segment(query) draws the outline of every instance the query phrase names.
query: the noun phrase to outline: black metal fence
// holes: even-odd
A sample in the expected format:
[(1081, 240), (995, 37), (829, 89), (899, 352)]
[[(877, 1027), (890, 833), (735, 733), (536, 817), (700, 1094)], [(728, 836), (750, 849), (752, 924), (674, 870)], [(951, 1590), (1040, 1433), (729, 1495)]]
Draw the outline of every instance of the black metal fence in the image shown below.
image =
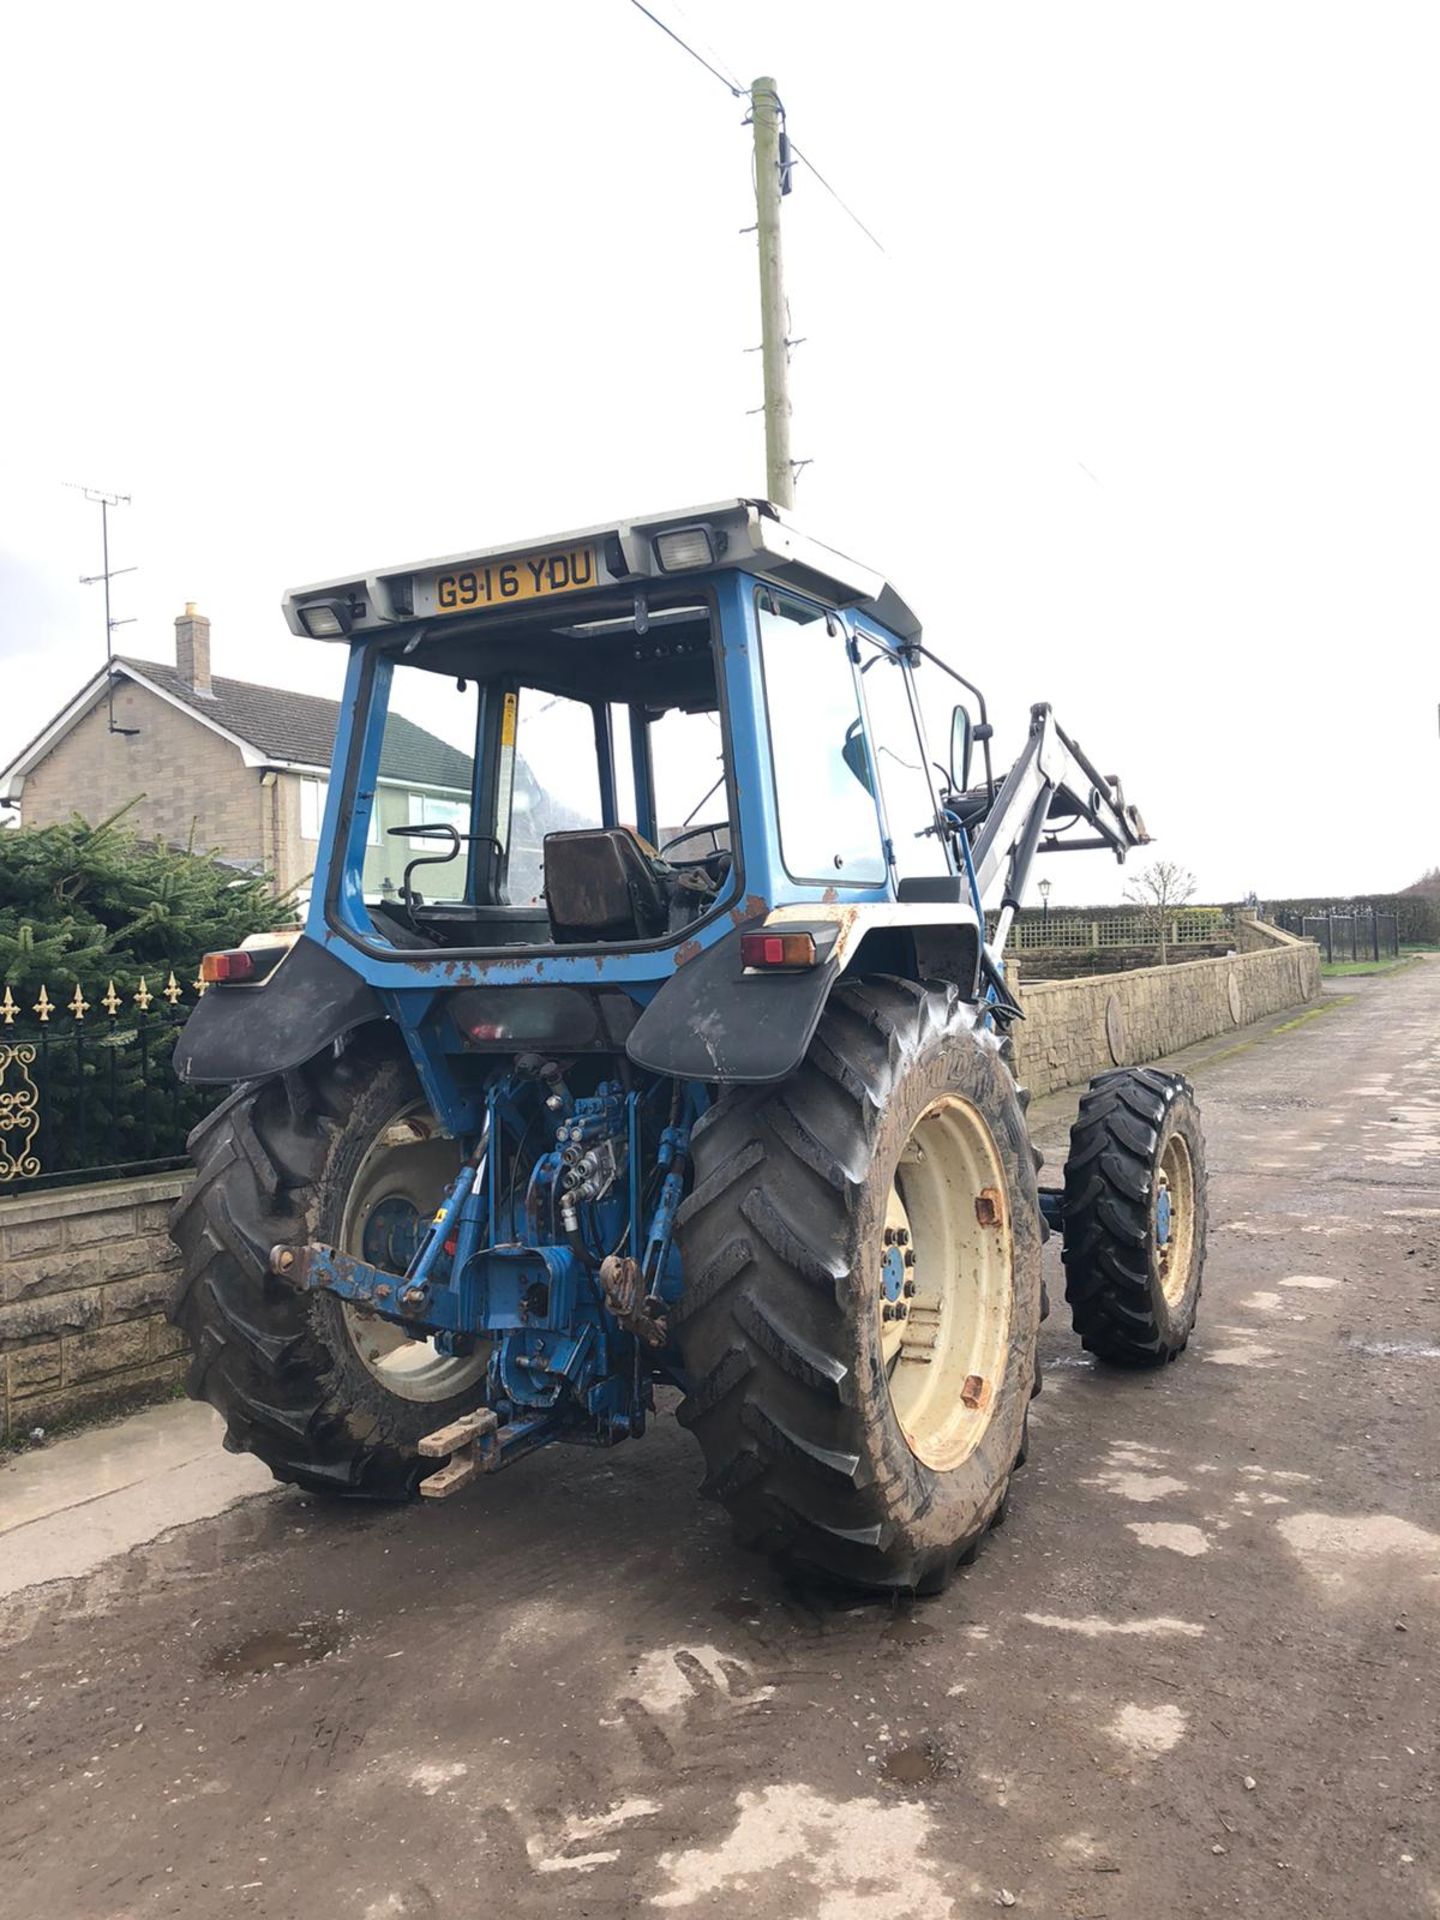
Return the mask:
[(113, 980), (93, 999), (75, 982), (68, 998), (52, 998), (47, 987), (16, 996), (8, 985), (0, 996), (0, 1195), (170, 1170), (187, 1164), (184, 1143), (189, 1130), (215, 1102), (215, 1089), (183, 1089), (170, 1066), (175, 1040), (203, 986), (197, 980), (187, 992), (168, 968), (153, 989), (144, 977), (120, 990)]
[(1399, 957), (1400, 927), (1398, 914), (1359, 909), (1348, 913), (1303, 914), (1277, 908), (1274, 922), (1287, 931), (1318, 942), (1328, 964)]

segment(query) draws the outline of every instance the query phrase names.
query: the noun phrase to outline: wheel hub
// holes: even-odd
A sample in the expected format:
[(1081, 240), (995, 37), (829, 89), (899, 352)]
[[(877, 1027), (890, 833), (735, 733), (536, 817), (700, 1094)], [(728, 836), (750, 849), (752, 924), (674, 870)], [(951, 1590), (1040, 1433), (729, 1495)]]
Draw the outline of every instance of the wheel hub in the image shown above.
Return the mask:
[(377, 1204), (365, 1223), (361, 1239), (361, 1255), (367, 1262), (390, 1273), (404, 1274), (413, 1258), (421, 1237), (422, 1216), (419, 1208), (409, 1196), (396, 1195)]
[(881, 1286), (883, 1298), (890, 1303), (898, 1302), (902, 1295), (905, 1277), (905, 1264), (901, 1247), (892, 1244), (886, 1248), (881, 1264)]

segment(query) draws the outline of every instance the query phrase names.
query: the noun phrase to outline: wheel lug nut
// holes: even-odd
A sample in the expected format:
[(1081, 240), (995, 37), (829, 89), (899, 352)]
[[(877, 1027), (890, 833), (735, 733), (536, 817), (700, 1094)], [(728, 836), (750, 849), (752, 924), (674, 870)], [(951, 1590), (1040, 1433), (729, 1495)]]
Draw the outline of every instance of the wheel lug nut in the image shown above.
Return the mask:
[(916, 1256), (913, 1248), (906, 1248), (904, 1252), (903, 1264), (907, 1268), (914, 1267)]
[(917, 1283), (912, 1279), (907, 1279), (904, 1283), (904, 1293), (906, 1297), (913, 1297), (917, 1291)]
[(910, 1242), (910, 1235), (908, 1230), (904, 1228), (894, 1229), (894, 1243), (902, 1248), (908, 1246)]
[(887, 1247), (892, 1246), (896, 1241), (896, 1234), (894, 1229), (887, 1226), (883, 1232), (883, 1244)]
[(887, 1301), (882, 1305), (882, 1320), (887, 1321), (893, 1320), (896, 1316), (896, 1309), (894, 1305)]

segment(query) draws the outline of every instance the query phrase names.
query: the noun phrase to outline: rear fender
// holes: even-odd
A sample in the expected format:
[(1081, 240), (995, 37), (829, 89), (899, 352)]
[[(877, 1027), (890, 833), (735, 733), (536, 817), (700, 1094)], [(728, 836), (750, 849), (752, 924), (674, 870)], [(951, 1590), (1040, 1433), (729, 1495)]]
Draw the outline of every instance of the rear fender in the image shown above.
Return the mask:
[(784, 906), (747, 925), (742, 931), (835, 927), (834, 941), (821, 964), (799, 973), (746, 973), (740, 963), (740, 929), (700, 953), (674, 974), (653, 997), (630, 1034), (626, 1050), (633, 1063), (662, 1076), (726, 1084), (765, 1084), (786, 1079), (802, 1061), (836, 981), (849, 971), (899, 973), (908, 978), (951, 980), (969, 1000), (978, 998), (981, 940), (977, 917), (970, 907), (930, 901)]
[(210, 987), (189, 1015), (176, 1046), (173, 1066), (186, 1084), (230, 1084), (292, 1071), (359, 1026), (387, 1017), (377, 994), (363, 979), (319, 943), (302, 935), (262, 982)]

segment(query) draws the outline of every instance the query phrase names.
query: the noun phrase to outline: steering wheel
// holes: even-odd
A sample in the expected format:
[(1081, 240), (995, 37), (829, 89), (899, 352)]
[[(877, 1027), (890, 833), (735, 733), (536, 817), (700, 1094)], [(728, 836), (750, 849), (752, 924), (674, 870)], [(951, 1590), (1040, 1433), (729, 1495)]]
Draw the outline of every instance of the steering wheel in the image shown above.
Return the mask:
[(716, 854), (726, 851), (719, 846), (719, 834), (729, 830), (730, 822), (726, 819), (717, 822), (701, 823), (687, 827), (664, 843), (658, 850), (658, 857), (665, 858), (671, 848), (699, 835), (708, 834), (712, 837), (713, 845), (711, 854), (685, 862), (672, 862), (671, 865), (703, 865)]

